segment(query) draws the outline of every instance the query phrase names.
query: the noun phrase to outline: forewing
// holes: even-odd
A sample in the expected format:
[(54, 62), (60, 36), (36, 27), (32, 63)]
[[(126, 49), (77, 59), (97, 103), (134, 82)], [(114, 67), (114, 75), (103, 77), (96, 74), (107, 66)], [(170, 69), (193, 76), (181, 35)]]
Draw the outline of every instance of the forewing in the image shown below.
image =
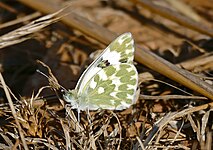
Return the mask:
[(134, 41), (132, 37), (131, 33), (124, 33), (117, 38), (106, 48), (102, 54), (101, 59), (104, 63), (105, 62), (107, 61), (110, 65), (114, 65), (122, 63), (133, 63), (134, 55)]
[(75, 89), (78, 91), (78, 95), (79, 95), (83, 92), (84, 88), (90, 79), (102, 69), (111, 65), (114, 65), (122, 63), (127, 63), (131, 64), (133, 63), (134, 53), (134, 41), (133, 41), (131, 33), (124, 33), (117, 38), (99, 55), (89, 66), (83, 73), (78, 81), (78, 82)]
[(128, 108), (132, 105), (135, 100), (135, 97), (138, 80), (138, 74), (136, 69), (134, 65), (126, 63), (121, 64), (113, 65), (112, 65), (105, 68), (99, 71), (90, 81), (85, 88), (86, 88), (82, 94), (84, 98), (80, 100), (81, 111), (82, 110), (87, 110), (85, 109), (91, 110), (104, 109), (117, 110), (121, 110), (127, 108)]

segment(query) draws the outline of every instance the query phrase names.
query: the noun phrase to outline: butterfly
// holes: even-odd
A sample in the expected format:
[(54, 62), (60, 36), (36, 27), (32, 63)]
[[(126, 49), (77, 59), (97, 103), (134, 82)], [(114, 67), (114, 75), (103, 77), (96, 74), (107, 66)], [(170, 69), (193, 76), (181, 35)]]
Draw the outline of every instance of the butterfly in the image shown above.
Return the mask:
[(124, 33), (118, 37), (97, 57), (88, 67), (81, 75), (74, 90), (68, 90), (63, 96), (65, 100), (71, 104), (71, 109), (84, 110), (96, 110), (100, 109), (115, 110), (122, 110), (130, 107), (134, 103), (136, 102), (136, 93), (138, 81), (138, 72), (133, 64), (134, 54), (135, 49), (134, 46), (134, 41), (131, 33)]

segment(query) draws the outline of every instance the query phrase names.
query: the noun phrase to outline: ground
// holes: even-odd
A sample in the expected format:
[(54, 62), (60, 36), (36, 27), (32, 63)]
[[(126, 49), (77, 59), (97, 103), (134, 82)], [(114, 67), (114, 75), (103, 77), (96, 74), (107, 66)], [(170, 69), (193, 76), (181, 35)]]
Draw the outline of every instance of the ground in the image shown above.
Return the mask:
[[(32, 1), (24, 0), (15, 1), (1, 0), (0, 5), (0, 35), (0, 46), (1, 50), (0, 57), (0, 78), (1, 82), (0, 99), (0, 114), (1, 130), (0, 143), (2, 149), (94, 149), (208, 149), (212, 149), (212, 113), (213, 103), (212, 72), (213, 68), (212, 57), (212, 39), (213, 34), (212, 27), (213, 5), (210, 0), (203, 1), (199, 0), (163, 1), (132, 0), (126, 1), (119, 0), (103, 1), (93, 0), (89, 1), (83, 0), (76, 1), (66, 0), (53, 1), (49, 0), (36, 0)], [(63, 99), (64, 89), (73, 89), (81, 74), (99, 53), (119, 35), (126, 32), (131, 32), (134, 40), (136, 49), (134, 63), (139, 74), (138, 81), (138, 95), (137, 103), (129, 108), (122, 111), (99, 110), (90, 112), (82, 111), (78, 120), (78, 112)], [(45, 15), (49, 15), (42, 19), (35, 20)], [(61, 12), (52, 14), (63, 8)]]

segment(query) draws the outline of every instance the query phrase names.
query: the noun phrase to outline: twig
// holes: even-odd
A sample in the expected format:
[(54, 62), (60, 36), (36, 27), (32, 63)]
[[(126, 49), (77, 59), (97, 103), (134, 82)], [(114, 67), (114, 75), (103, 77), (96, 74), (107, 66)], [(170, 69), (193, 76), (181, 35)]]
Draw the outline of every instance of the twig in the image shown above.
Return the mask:
[(141, 140), (137, 135), (136, 138), (138, 140), (138, 144), (139, 143), (142, 150), (145, 150), (144, 146)]
[(197, 96), (191, 96), (177, 95), (170, 95), (156, 96), (142, 95), (140, 95), (140, 99), (151, 100), (155, 99), (153, 100), (160, 99), (166, 100), (173, 99), (185, 99), (183, 100), (188, 99), (193, 99), (196, 100), (194, 99), (199, 100), (209, 100), (205, 97)]
[[(213, 67), (213, 54), (210, 53), (200, 56), (194, 58), (189, 60), (184, 61), (176, 65), (179, 66), (188, 70), (193, 70), (194, 72), (194, 70), (198, 72), (200, 72), (205, 69), (205, 70), (209, 69)], [(202, 66), (208, 66), (206, 67), (200, 67)], [(200, 68), (198, 69), (195, 68)]]
[(28, 147), (26, 143), (24, 135), (22, 131), (22, 129), (18, 120), (17, 114), (14, 107), (10, 94), (4, 81), (2, 74), (0, 72), (0, 79), (1, 83), (3, 86), (4, 91), (6, 95), (7, 99), (9, 103), (9, 105), (11, 109), (12, 114), (18, 127), (19, 134), (23, 145), (25, 150), (28, 150)]
[(199, 32), (210, 36), (213, 37), (213, 30), (207, 27), (200, 23), (194, 21), (184, 16), (169, 10), (170, 9), (165, 8), (161, 6), (158, 6), (152, 3), (151, 1), (147, 0), (129, 0), (140, 5), (159, 15), (171, 20), (179, 24), (189, 28), (191, 29)]
[(162, 130), (162, 128), (172, 120), (176, 119), (177, 118), (182, 117), (188, 114), (199, 111), (205, 109), (210, 108), (208, 107), (212, 108), (213, 106), (213, 102), (206, 104), (200, 106), (188, 108), (189, 109), (185, 109), (179, 112), (173, 112), (165, 116), (160, 122), (155, 125), (147, 138), (144, 142), (145, 143), (143, 143), (145, 147), (153, 140), (155, 136), (158, 131)]
[(19, 43), (20, 43), (28, 39), (32, 38), (32, 36), (31, 34), (39, 31), (49, 25), (57, 21), (62, 17), (65, 15), (60, 15), (62, 16), (58, 17), (55, 16), (62, 12), (65, 8), (64, 9), (60, 9), (60, 10), (56, 12), (39, 18), (26, 25), (19, 28), (6, 34), (2, 36), (0, 36), (0, 48), (2, 48)]

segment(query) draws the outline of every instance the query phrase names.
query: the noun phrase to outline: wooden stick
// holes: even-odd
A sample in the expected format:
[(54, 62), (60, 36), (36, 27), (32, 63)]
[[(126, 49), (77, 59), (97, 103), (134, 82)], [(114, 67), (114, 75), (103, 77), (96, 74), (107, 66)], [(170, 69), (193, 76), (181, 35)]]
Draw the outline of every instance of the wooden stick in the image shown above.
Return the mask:
[(200, 23), (196, 22), (192, 20), (191, 19), (179, 14), (172, 11), (161, 6), (158, 6), (152, 3), (151, 1), (147, 0), (128, 0), (131, 1), (146, 8), (155, 13), (170, 20), (175, 22), (190, 29), (197, 31), (203, 34), (209, 35), (209, 36), (213, 37), (213, 30), (207, 27)]

